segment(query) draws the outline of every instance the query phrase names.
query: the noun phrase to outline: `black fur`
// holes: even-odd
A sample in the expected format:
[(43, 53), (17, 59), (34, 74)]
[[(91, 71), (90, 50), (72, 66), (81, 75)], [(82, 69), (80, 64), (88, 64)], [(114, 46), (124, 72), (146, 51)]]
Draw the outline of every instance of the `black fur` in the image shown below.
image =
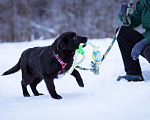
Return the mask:
[[(86, 37), (78, 36), (76, 33), (72, 32), (66, 32), (62, 34), (54, 41), (54, 42), (52, 45), (44, 47), (38, 47), (30, 48), (26, 50), (23, 52), (19, 61), (15, 66), (4, 73), (3, 75), (7, 75), (18, 71), (20, 68), (22, 72), (22, 79), (21, 83), (24, 97), (25, 96), (30, 96), (27, 90), (27, 85), (30, 85), (31, 89), (35, 96), (42, 95), (44, 94), (39, 93), (36, 88), (37, 85), (43, 78), (45, 82), (48, 90), (51, 96), (56, 99), (61, 99), (62, 97), (56, 93), (54, 83), (54, 78), (57, 78), (58, 74), (58, 70), (59, 72), (62, 68), (61, 64), (59, 63), (53, 54), (52, 52), (53, 50), (55, 54), (58, 54), (61, 59), (66, 63), (67, 63), (66, 67), (63, 70), (61, 74), (62, 74), (69, 70), (72, 65), (73, 61), (73, 57), (75, 53), (75, 50), (78, 49), (79, 44), (81, 43), (85, 43), (87, 42), (87, 38)], [(76, 79), (77, 82), (80, 87), (84, 87), (84, 85), (81, 77), (79, 73), (76, 69), (74, 69), (71, 75), (73, 75)]]

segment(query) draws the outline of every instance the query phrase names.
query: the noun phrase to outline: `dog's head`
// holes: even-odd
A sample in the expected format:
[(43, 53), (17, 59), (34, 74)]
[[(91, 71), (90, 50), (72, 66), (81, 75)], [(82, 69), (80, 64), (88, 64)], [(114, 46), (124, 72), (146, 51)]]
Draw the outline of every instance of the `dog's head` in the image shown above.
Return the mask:
[(79, 48), (79, 44), (81, 43), (85, 43), (84, 47), (85, 45), (86, 47), (86, 43), (88, 38), (87, 37), (83, 37), (78, 35), (74, 32), (64, 32), (66, 33), (62, 33), (57, 39), (58, 40), (57, 49), (64, 51), (73, 51)]

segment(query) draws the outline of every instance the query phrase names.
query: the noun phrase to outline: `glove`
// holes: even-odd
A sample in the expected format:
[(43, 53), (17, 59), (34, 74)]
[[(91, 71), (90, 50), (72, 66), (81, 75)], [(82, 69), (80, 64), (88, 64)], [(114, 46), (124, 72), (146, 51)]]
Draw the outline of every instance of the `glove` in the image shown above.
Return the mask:
[(137, 60), (137, 59), (146, 46), (148, 46), (146, 37), (144, 40), (143, 38), (140, 42), (136, 43), (132, 49), (131, 56), (133, 60)]
[(123, 2), (120, 9), (120, 13), (121, 15), (125, 15), (128, 7), (128, 3), (127, 2)]

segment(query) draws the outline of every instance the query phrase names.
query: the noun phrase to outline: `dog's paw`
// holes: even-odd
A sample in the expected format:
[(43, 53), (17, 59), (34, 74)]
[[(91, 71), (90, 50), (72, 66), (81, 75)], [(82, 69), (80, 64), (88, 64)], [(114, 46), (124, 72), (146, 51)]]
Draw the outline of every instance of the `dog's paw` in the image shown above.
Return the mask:
[(39, 93), (39, 95), (45, 95), (43, 93)]
[(82, 83), (77, 84), (81, 87), (84, 87), (84, 84)]
[(26, 97), (30, 97), (30, 95), (28, 94), (23, 94), (25, 98)]
[(59, 95), (57, 95), (52, 97), (55, 99), (61, 99), (63, 98)]
[(39, 94), (35, 94), (35, 96), (36, 96), (45, 95), (41, 93), (40, 93)]

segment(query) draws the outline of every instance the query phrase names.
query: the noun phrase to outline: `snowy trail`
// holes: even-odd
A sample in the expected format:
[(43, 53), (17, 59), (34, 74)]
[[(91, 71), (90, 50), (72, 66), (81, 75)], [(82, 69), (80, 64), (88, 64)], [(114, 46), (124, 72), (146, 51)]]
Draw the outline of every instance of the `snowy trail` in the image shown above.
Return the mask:
[[(143, 75), (146, 80), (145, 82), (128, 82), (124, 80), (117, 82), (116, 79), (119, 75), (123, 75), (125, 74), (122, 61), (117, 42), (115, 42), (114, 46), (100, 67), (100, 75), (95, 75), (88, 71), (83, 71), (79, 70), (84, 82), (85, 88), (80, 88), (73, 77), (67, 74), (55, 80), (56, 91), (64, 98), (61, 100), (56, 100), (51, 98), (46, 88), (44, 81), (39, 84), (37, 89), (45, 95), (36, 97), (32, 93), (30, 87), (28, 87), (29, 92), (31, 97), (27, 98), (23, 97), (22, 93), (21, 84), (21, 73), (20, 71), (14, 74), (6, 76), (0, 76), (0, 120), (42, 120), (105, 120), (150, 120), (150, 66), (148, 62), (140, 56), (141, 66), (143, 71)], [(16, 43), (4, 43), (0, 44), (0, 75), (5, 71), (17, 63), (22, 52), (24, 50), (30, 47), (39, 46), (43, 46), (51, 44), (54, 40), (46, 40), (44, 41), (39, 41)], [(95, 39), (90, 41), (96, 45), (99, 45), (103, 54), (111, 42), (112, 39), (106, 38), (108, 39)], [(92, 59), (91, 55), (93, 47), (88, 46), (83, 50), (85, 50), (87, 59), (82, 64), (82, 66), (88, 67), (90, 62)]]

